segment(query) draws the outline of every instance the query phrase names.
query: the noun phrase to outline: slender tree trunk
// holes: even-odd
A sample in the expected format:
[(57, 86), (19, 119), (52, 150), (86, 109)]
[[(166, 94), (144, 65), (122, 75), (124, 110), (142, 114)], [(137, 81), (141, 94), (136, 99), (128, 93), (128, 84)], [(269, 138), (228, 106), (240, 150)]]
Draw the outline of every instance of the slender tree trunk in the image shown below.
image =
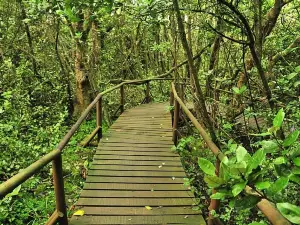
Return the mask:
[(195, 105), (197, 112), (198, 110), (200, 111), (204, 122), (209, 131), (212, 138), (214, 142), (217, 142), (217, 138), (215, 133), (211, 122), (207, 111), (203, 94), (201, 89), (196, 70), (195, 65), (194, 67), (193, 56), (190, 47), (189, 47), (185, 32), (183, 22), (179, 8), (178, 0), (173, 0), (173, 4), (175, 11), (177, 19), (178, 24), (178, 28), (180, 35), (183, 47), (185, 51), (188, 61), (188, 63), (191, 74), (193, 80), (193, 84), (195, 89)]

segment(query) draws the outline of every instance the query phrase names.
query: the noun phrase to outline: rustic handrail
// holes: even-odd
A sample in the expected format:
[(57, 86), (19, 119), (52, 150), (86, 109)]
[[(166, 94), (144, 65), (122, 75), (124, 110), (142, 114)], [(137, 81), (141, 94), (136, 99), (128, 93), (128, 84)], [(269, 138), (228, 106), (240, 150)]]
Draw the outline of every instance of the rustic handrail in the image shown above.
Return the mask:
[(96, 106), (96, 128), (89, 137), (87, 142), (84, 145), (88, 144), (97, 133), (98, 135), (98, 142), (102, 137), (102, 97), (115, 90), (120, 88), (120, 94), (121, 114), (124, 110), (125, 102), (125, 97), (124, 86), (132, 84), (137, 85), (146, 84), (146, 103), (150, 103), (150, 81), (169, 80), (165, 78), (149, 78), (151, 79), (139, 80), (123, 81), (117, 85), (98, 94), (95, 98), (84, 111), (75, 123), (58, 144), (56, 149), (45, 155), (17, 174), (6, 181), (0, 184), (0, 199), (3, 199), (7, 194), (11, 192), (17, 187), (27, 180), (52, 161), (53, 173), (53, 179), (56, 201), (56, 209), (46, 223), (46, 225), (50, 225), (58, 223), (61, 225), (68, 225), (68, 221), (66, 207), (64, 188), (62, 165), (62, 159), (61, 155), (64, 148), (94, 107)]
[[(219, 164), (225, 156), (216, 145), (210, 138), (208, 134), (202, 126), (187, 107), (182, 100), (178, 95), (174, 83), (171, 83), (171, 92), (170, 101), (171, 105), (174, 101), (174, 108), (173, 131), (173, 140), (176, 145), (178, 136), (177, 130), (179, 115), (179, 106), (191, 121), (199, 132), (201, 136), (206, 143), (209, 148), (218, 159), (216, 164)], [(290, 222), (284, 218), (278, 210), (266, 199), (262, 198), (260, 202), (257, 203), (257, 206), (260, 210), (273, 225), (290, 225)], [(209, 210), (216, 210), (218, 205), (218, 201), (211, 199)], [(248, 185), (246, 188), (248, 192), (252, 190)], [(216, 166), (217, 170), (216, 173), (218, 176), (218, 169), (219, 165)], [(212, 219), (210, 222), (212, 223)]]

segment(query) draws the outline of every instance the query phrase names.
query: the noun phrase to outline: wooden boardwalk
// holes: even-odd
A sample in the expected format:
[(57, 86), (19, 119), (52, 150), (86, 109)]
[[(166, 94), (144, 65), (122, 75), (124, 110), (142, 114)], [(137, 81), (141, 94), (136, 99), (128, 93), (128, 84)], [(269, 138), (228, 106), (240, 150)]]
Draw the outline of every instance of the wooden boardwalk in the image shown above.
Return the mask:
[(172, 135), (171, 116), (167, 109), (167, 104), (159, 103), (142, 105), (124, 112), (119, 118), (111, 127), (101, 141), (94, 157), (94, 160), (88, 173), (87, 179), (77, 204), (77, 208), (84, 211), (84, 216), (73, 216), (70, 223), (72, 225), (94, 224), (113, 225), (120, 224), (124, 225), (135, 224), (159, 224), (168, 225), (175, 224), (202, 225), (206, 224), (200, 212), (192, 210), (194, 199), (193, 194), (183, 185), (185, 174), (178, 155), (171, 151), (172, 143)]

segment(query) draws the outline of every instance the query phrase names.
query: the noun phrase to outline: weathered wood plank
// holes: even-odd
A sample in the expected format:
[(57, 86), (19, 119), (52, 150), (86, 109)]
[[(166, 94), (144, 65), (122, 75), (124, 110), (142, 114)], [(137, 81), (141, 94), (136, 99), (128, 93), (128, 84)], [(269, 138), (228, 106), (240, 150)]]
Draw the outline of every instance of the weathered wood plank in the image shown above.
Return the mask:
[(182, 184), (184, 183), (184, 179), (182, 178), (171, 178), (159, 177), (155, 178), (151, 177), (125, 177), (127, 178), (119, 177), (113, 177), (93, 176), (88, 176), (86, 180), (86, 182), (92, 183), (123, 183), (142, 184), (156, 184), (154, 183), (161, 184)]
[(136, 156), (171, 156), (171, 157), (175, 156), (179, 157), (178, 156), (177, 154), (170, 151), (168, 152), (158, 152), (140, 151), (111, 151), (99, 150), (94, 154), (99, 155), (119, 155)]
[(182, 215), (167, 215), (163, 216), (159, 215), (160, 216), (96, 216), (76, 217), (78, 218), (73, 217), (71, 221), (71, 225), (131, 225), (136, 224), (143, 225), (166, 225), (164, 224), (170, 225), (174, 224), (178, 225), (182, 224), (193, 225), (206, 225), (206, 224), (202, 216), (198, 215), (192, 215), (188, 216)]
[(190, 198), (192, 197), (188, 191), (150, 191), (152, 190), (146, 191), (139, 191), (121, 190), (123, 191), (117, 190), (83, 190), (81, 194), (82, 199), (83, 198)]
[(201, 214), (201, 212), (196, 210), (192, 210), (192, 207), (184, 207), (180, 206), (182, 207), (153, 207), (152, 210), (149, 210), (144, 207), (85, 207), (81, 208), (85, 213), (85, 215), (98, 215), (102, 216), (109, 215), (119, 215), (123, 216), (132, 215), (136, 216), (143, 215), (197, 215)]
[(103, 170), (89, 170), (88, 173), (89, 176), (103, 176), (110, 177), (108, 176), (119, 177), (124, 177), (125, 180), (128, 177), (170, 177), (168, 178), (177, 177), (186, 177), (186, 174), (183, 172), (179, 172), (171, 171), (173, 172), (159, 171), (121, 171)]
[(126, 171), (171, 171), (184, 172), (183, 168), (178, 166), (179, 167), (169, 166), (161, 166), (163, 165), (155, 166), (140, 166), (132, 165), (134, 166), (128, 165), (91, 165), (89, 169), (90, 170), (107, 170)]
[(89, 190), (140, 190), (147, 191), (151, 190), (158, 191), (177, 191), (188, 190), (188, 187), (182, 184), (141, 184), (121, 183), (85, 183), (84, 188), (82, 189)]
[(128, 151), (133, 152), (131, 151), (144, 152), (173, 152), (170, 147), (167, 146), (159, 148), (143, 147), (133, 147), (127, 146), (123, 147), (119, 146), (99, 146), (98, 149), (98, 151)]
[(125, 160), (142, 161), (178, 161), (180, 160), (178, 156), (172, 156), (174, 157), (167, 156), (169, 157), (155, 156), (131, 156), (113, 155), (96, 155), (95, 154), (94, 159), (109, 160)]
[(130, 165), (149, 166), (154, 165), (161, 166), (159, 165), (168, 166), (182, 166), (180, 161), (162, 161), (164, 160), (158, 161), (150, 161), (152, 160), (146, 161), (139, 161), (121, 160), (100, 160), (94, 159), (93, 161), (93, 165)]
[(190, 206), (194, 204), (195, 203), (193, 199), (191, 198), (84, 198), (82, 197), (78, 200), (77, 205), (80, 206), (132, 206), (142, 206), (140, 207), (149, 206), (153, 207), (166, 206)]

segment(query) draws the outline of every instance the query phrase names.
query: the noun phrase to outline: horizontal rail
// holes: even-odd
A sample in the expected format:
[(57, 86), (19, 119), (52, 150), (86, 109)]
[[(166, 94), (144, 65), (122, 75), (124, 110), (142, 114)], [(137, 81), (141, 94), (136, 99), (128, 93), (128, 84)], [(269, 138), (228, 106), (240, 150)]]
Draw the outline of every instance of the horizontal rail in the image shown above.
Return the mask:
[[(171, 86), (171, 98), (175, 97), (174, 98), (178, 103), (187, 116), (191, 121), (199, 132), (201, 136), (204, 140), (209, 148), (217, 158), (221, 161), (225, 157), (224, 155), (217, 146), (216, 146), (207, 133), (198, 121), (193, 115), (184, 103), (179, 97), (176, 90), (174, 83), (172, 83)], [(291, 223), (283, 217), (281, 213), (266, 199), (262, 197), (262, 199), (257, 204), (257, 206), (270, 222), (274, 225), (290, 225)], [(245, 189), (247, 191), (252, 190), (248, 185)]]
[(202, 126), (194, 116), (191, 112), (178, 95), (176, 91), (174, 83), (172, 83), (172, 90), (174, 97), (181, 107), (182, 109), (194, 125), (199, 132), (202, 137), (206, 143), (207, 145), (214, 154), (221, 162), (224, 157), (224, 154), (222, 153), (216, 145), (210, 138), (208, 134)]
[(4, 198), (7, 194), (11, 192), (17, 187), (24, 182), (38, 171), (49, 163), (61, 154), (60, 150), (57, 149), (52, 151), (35, 162), (26, 168), (21, 171), (17, 174), (8, 180), (0, 184), (0, 199)]

